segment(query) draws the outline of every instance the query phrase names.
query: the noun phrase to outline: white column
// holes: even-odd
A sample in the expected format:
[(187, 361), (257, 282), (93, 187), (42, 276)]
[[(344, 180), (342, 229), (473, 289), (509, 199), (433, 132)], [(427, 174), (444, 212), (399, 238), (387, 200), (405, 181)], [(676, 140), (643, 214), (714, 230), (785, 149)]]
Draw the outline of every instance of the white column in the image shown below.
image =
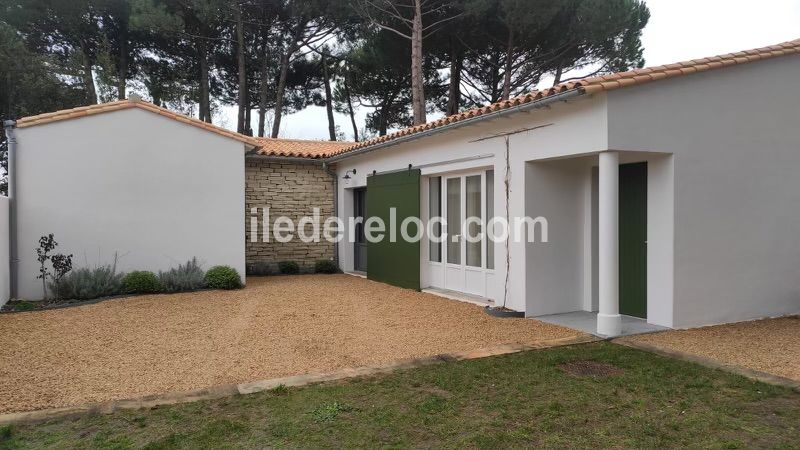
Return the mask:
[(621, 317), (619, 313), (619, 237), (618, 233), (619, 181), (619, 160), (617, 152), (604, 152), (599, 154), (599, 222), (598, 233), (599, 311), (597, 319), (597, 330), (598, 334), (609, 336), (618, 336), (621, 332)]

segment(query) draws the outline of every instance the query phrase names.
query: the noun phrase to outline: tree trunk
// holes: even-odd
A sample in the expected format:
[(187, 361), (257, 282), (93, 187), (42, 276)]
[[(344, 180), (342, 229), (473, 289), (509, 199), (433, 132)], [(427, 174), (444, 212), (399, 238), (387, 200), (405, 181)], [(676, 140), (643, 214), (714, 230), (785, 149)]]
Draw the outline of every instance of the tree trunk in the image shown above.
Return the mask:
[(129, 51), (128, 47), (129, 31), (129, 25), (127, 20), (122, 20), (120, 23), (119, 48), (117, 74), (117, 81), (118, 99), (122, 100), (127, 98), (126, 92), (128, 71), (128, 55)]
[(81, 38), (80, 44), (83, 68), (82, 75), (84, 87), (86, 91), (86, 99), (88, 104), (98, 104), (92, 69), (92, 62), (85, 42)]
[(344, 83), (344, 87), (348, 108), (350, 118), (354, 136), (354, 141), (359, 142), (359, 137), (358, 130), (355, 118), (354, 113), (349, 86), (348, 75), (345, 75), (343, 83)]
[(553, 86), (555, 86), (559, 84), (561, 80), (563, 68), (562, 68), (561, 64), (559, 64), (556, 71)]
[(329, 135), (330, 141), (336, 141), (336, 131), (333, 110), (333, 106), (329, 70), (326, 57), (324, 52), (321, 57), (321, 62), (323, 66), (323, 70), (325, 94), (326, 112), (327, 112)]
[(264, 137), (266, 125), (266, 115), (268, 98), (269, 82), (268, 78), (269, 74), (269, 47), (267, 33), (265, 31), (263, 38), (262, 58), (260, 70), (259, 102), (258, 121), (258, 129), (257, 133), (258, 137)]
[(490, 103), (498, 102), (501, 98), (502, 92), (502, 79), (500, 75), (500, 57), (499, 52), (493, 52), (492, 56), (491, 73), (491, 94)]
[(451, 39), (451, 53), (450, 76), (447, 111), (446, 112), (447, 116), (458, 114), (459, 110), (461, 93), (460, 88), (462, 67), (463, 63), (461, 54), (454, 39)]
[(199, 64), (200, 89), (199, 108), (199, 119), (211, 124), (210, 100), (209, 73), (207, 49), (207, 45), (204, 39), (200, 38), (197, 43)]
[(238, 76), (238, 102), (237, 133), (245, 134), (247, 127), (245, 123), (245, 112), (247, 108), (247, 89), (245, 53), (244, 24), (242, 16), (241, 6), (240, 4), (235, 7), (234, 11), (236, 22), (237, 56)]
[(423, 58), (422, 37), (422, 9), (421, 4), (423, 0), (414, 0), (414, 6), (415, 10), (414, 15), (411, 39), (411, 64), (412, 86), (413, 125), (425, 124), (426, 120), (424, 82), (422, 62)]
[(273, 121), (273, 126), (271, 136), (273, 138), (277, 138), (279, 134), (283, 110), (284, 98), (288, 73), (292, 55), (298, 50), (298, 42), (308, 22), (304, 20), (300, 20), (292, 34), (292, 40), (288, 45), (285, 52), (281, 55), (280, 72), (276, 90), (276, 96), (275, 111)]
[(388, 112), (389, 106), (385, 105), (381, 107), (379, 117), (379, 136), (383, 136), (387, 135), (388, 129)]
[(514, 45), (514, 36), (513, 29), (509, 29), (508, 43), (507, 44), (505, 65), (504, 74), (504, 79), (502, 99), (507, 101), (510, 97), (511, 92), (512, 72)]
[(276, 94), (275, 110), (273, 120), (273, 126), (271, 136), (273, 138), (277, 138), (279, 134), (282, 116), (282, 111), (283, 107), (285, 90), (290, 61), (290, 49), (286, 49), (288, 50), (282, 55), (280, 65), (280, 73), (277, 85)]
[(250, 103), (249, 90), (246, 94), (246, 102), (245, 102), (247, 106), (245, 112), (245, 119), (244, 134), (249, 136), (253, 136), (253, 131), (251, 125), (252, 124), (251, 117), (252, 108)]

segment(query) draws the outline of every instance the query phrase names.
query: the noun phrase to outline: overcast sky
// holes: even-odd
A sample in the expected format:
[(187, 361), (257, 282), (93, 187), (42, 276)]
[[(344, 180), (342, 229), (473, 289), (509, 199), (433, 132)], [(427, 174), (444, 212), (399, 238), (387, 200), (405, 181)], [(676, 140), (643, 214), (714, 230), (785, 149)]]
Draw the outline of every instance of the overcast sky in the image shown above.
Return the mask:
[[(644, 54), (647, 66), (659, 65), (765, 46), (800, 38), (800, 0), (762, 0), (755, 2), (740, 0), (645, 0), (651, 12), (651, 18), (643, 33)], [(323, 107), (311, 107), (283, 118), (281, 131), (281, 138), (328, 139), (327, 118)], [(236, 107), (226, 107), (220, 125), (235, 129), (236, 121)], [(336, 122), (346, 134), (348, 139), (353, 138), (348, 116), (336, 114)], [(367, 110), (363, 109), (357, 113), (358, 126), (362, 127)]]

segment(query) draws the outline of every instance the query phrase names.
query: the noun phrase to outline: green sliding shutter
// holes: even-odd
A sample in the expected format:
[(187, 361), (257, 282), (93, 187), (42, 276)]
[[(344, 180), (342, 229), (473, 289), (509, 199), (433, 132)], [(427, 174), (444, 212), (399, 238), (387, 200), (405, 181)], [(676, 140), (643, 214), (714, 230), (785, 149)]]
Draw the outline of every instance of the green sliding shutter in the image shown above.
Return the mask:
[[(420, 217), (420, 170), (404, 170), (399, 172), (369, 176), (367, 182), (367, 217), (377, 217), (383, 220), (386, 227), (383, 240), (375, 243), (367, 242), (367, 275), (369, 279), (382, 282), (400, 287), (420, 290), (420, 242), (407, 242), (401, 237), (400, 226), (407, 217)], [(396, 242), (390, 242), (390, 208), (396, 208)], [(408, 228), (410, 236), (415, 236), (418, 230), (412, 224)]]

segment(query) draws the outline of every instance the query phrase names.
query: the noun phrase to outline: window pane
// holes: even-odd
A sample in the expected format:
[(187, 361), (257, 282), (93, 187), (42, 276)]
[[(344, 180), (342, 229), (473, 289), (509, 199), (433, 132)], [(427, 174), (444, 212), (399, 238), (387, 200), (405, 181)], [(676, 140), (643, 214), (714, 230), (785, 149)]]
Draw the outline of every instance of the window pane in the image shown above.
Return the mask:
[[(494, 207), (494, 171), (490, 170), (486, 172), (486, 224), (495, 216)], [(494, 269), (494, 242), (487, 237), (485, 238), (486, 246), (487, 269)]]
[[(481, 201), (482, 201), (481, 179), (480, 175), (466, 177), (466, 217), (470, 220), (467, 232), (470, 240), (474, 240), (475, 237), (479, 237), (482, 232), (480, 221), (482, 221)], [(474, 267), (481, 267), (482, 247), (483, 245), (482, 239), (476, 242), (466, 242), (466, 247), (467, 265)]]
[[(429, 180), (429, 220), (441, 217), (441, 177), (431, 177)], [(442, 243), (430, 240), (430, 245), (429, 260), (435, 262), (441, 262)], [(439, 238), (441, 237), (441, 221), (434, 222), (431, 232), (432, 232), (432, 237)]]
[(447, 184), (447, 262), (453, 264), (461, 264), (461, 250), (460, 246), (461, 236), (461, 178), (448, 178)]

